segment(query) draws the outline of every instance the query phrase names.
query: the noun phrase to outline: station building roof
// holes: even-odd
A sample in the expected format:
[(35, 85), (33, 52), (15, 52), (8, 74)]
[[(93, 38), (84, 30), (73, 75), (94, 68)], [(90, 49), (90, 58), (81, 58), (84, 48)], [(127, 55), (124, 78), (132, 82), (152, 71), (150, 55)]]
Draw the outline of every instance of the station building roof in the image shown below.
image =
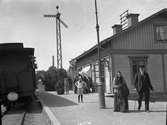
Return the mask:
[[(165, 8), (152, 15), (133, 25), (129, 27), (128, 28), (121, 31), (120, 32), (113, 35), (105, 39), (100, 42), (101, 46), (102, 46), (110, 42), (110, 41), (116, 39), (114, 38), (122, 37), (120, 36), (130, 31), (136, 29), (134, 28), (139, 27), (143, 24), (147, 22), (160, 15), (164, 15), (167, 16), (167, 8)], [(97, 44), (95, 45), (91, 48), (83, 53), (69, 61), (71, 62), (76, 61), (84, 57), (89, 54), (93, 51), (97, 50), (98, 46)]]

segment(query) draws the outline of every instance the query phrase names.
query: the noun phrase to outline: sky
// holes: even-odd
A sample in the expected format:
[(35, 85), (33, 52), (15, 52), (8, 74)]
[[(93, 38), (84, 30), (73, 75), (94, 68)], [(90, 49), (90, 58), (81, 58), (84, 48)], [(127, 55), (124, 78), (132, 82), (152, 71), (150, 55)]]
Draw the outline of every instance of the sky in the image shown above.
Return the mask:
[[(93, 46), (97, 44), (96, 35), (96, 29), (94, 0), (0, 0), (0, 43), (20, 42), (24, 44), (25, 47), (30, 47), (35, 48), (35, 54), (37, 61), (38, 66), (38, 70), (47, 70), (52, 64), (52, 56), (55, 55), (55, 65), (56, 63), (56, 26), (55, 19), (47, 18), (42, 17), (45, 14), (56, 14), (56, 6), (59, 5), (59, 10), (61, 14), (61, 18), (68, 26), (67, 30), (65, 27), (61, 26), (62, 34), (62, 44), (63, 64), (63, 68), (68, 69), (70, 60), (76, 57)], [(97, 0), (98, 7), (98, 11), (100, 30), (100, 40), (102, 40), (109, 37), (113, 35), (112, 29), (112, 25), (120, 23), (120, 19), (119, 15), (128, 9), (130, 13), (140, 13), (139, 21), (157, 12), (166, 7), (167, 3), (167, 0)]]

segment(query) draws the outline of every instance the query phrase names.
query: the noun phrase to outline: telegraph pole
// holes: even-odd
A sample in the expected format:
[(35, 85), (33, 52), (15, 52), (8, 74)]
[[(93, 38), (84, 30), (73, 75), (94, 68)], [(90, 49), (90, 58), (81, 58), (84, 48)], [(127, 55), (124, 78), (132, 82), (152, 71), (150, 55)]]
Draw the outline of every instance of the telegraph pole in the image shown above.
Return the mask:
[(97, 36), (98, 50), (98, 66), (99, 70), (98, 68), (99, 72), (99, 82), (97, 83), (98, 87), (99, 99), (100, 108), (105, 108), (105, 101), (104, 92), (104, 88), (102, 87), (104, 87), (102, 82), (102, 78), (101, 63), (101, 57), (100, 50), (101, 46), (100, 43), (99, 28), (98, 18), (97, 5), (97, 1), (95, 0), (95, 8), (96, 22), (96, 26)]

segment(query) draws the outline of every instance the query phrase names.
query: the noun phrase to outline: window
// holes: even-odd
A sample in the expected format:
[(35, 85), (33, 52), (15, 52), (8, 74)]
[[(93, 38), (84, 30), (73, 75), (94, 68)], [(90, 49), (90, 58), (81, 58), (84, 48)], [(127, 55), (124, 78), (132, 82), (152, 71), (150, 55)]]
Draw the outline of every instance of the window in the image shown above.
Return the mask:
[(156, 26), (156, 37), (158, 41), (167, 41), (167, 25), (163, 25), (159, 26)]

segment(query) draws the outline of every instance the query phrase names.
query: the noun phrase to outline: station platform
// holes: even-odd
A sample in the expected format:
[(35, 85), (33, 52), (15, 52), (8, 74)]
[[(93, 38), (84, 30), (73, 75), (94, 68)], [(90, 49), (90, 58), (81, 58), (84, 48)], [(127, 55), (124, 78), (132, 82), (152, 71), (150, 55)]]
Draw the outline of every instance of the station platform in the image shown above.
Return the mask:
[(48, 115), (49, 121), (50, 119), (50, 124), (55, 125), (159, 125), (166, 125), (166, 102), (151, 102), (150, 105), (150, 112), (144, 112), (144, 101), (142, 105), (141, 111), (137, 111), (137, 102), (135, 101), (130, 100), (129, 103), (129, 110), (131, 110), (127, 113), (115, 112), (113, 110), (113, 105), (114, 101), (112, 97), (105, 97), (106, 107), (105, 109), (100, 109), (99, 106), (99, 102), (98, 95), (97, 93), (85, 94), (84, 97), (84, 102), (82, 103), (78, 103), (77, 96), (78, 95), (71, 92), (67, 95), (59, 95), (58, 96), (56, 92), (44, 92), (46, 91), (40, 92), (40, 90), (37, 94), (37, 95), (45, 108), (46, 108), (46, 115), (49, 111)]

